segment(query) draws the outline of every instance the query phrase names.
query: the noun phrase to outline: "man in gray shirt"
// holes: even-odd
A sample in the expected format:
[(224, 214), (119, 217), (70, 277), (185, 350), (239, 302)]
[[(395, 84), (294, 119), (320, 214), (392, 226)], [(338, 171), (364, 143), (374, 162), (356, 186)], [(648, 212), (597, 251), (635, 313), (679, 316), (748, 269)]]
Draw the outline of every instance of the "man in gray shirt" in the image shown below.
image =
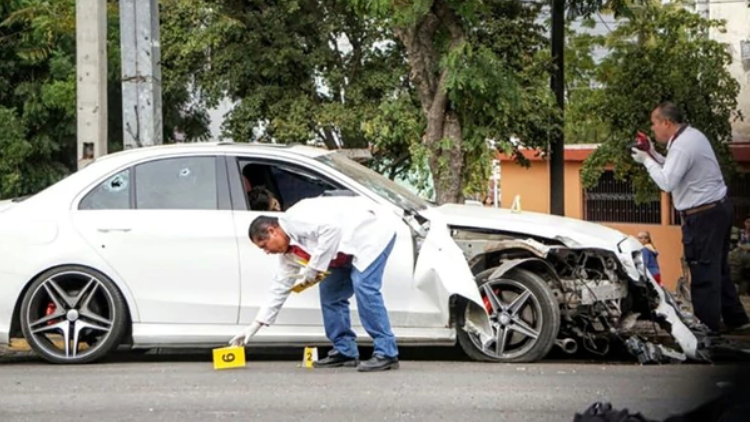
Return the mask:
[(684, 255), (690, 267), (691, 281), (691, 296), (696, 317), (714, 332), (719, 332), (721, 320), (731, 329), (750, 329), (750, 321), (739, 299), (735, 286), (731, 281), (727, 259), (729, 247), (733, 210), (719, 165), (712, 147), (703, 133), (685, 123), (682, 112), (672, 103), (666, 102), (659, 105), (651, 114), (652, 130), (658, 142), (667, 144), (667, 157), (662, 156), (650, 145), (648, 151), (632, 148), (632, 156), (635, 161), (644, 164), (653, 180), (662, 190), (672, 193), (675, 208), (681, 213)]

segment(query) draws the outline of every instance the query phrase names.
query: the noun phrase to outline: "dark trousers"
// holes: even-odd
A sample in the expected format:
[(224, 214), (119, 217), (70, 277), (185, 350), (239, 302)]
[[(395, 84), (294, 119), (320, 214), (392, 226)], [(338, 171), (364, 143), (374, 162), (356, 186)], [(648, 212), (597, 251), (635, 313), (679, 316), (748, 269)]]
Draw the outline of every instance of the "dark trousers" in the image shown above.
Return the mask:
[(691, 296), (696, 317), (713, 331), (719, 331), (722, 316), (726, 326), (737, 327), (750, 322), (740, 301), (735, 286), (731, 281), (727, 257), (729, 252), (731, 225), (733, 213), (731, 201), (727, 198), (722, 202), (713, 208), (683, 217), (682, 232), (685, 258), (688, 262), (691, 274)]

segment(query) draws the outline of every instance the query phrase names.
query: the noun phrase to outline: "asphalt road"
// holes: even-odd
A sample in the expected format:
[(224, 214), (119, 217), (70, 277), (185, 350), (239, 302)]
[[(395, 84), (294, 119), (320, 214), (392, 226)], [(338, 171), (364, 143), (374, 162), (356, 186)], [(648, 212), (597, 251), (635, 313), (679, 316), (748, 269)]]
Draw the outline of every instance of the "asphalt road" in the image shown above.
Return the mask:
[(616, 407), (639, 411), (651, 419), (662, 419), (672, 414), (686, 411), (717, 394), (733, 370), (731, 366), (691, 365), (640, 366), (630, 363), (599, 363), (561, 360), (530, 365), (488, 364), (449, 359), (440, 361), (418, 357), (402, 361), (400, 370), (374, 374), (362, 374), (350, 369), (319, 370), (301, 368), (299, 360), (277, 357), (249, 356), (246, 368), (218, 371), (213, 370), (209, 352), (187, 356), (167, 356), (119, 357), (100, 364), (80, 366), (52, 366), (33, 359), (0, 360), (0, 420), (35, 421), (123, 421), (208, 420), (371, 421), (394, 420), (443, 421), (532, 421), (547, 420), (572, 421), (574, 414), (583, 410), (595, 401), (610, 401)]

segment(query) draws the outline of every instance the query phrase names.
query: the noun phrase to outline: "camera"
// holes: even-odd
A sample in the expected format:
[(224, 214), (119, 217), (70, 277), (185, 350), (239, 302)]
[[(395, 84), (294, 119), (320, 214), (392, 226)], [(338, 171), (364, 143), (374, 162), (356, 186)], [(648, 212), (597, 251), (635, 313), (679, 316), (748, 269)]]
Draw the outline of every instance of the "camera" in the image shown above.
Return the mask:
[(638, 131), (636, 135), (636, 139), (635, 143), (628, 145), (628, 150), (629, 152), (632, 148), (636, 148), (642, 151), (649, 151), (651, 146), (649, 138), (644, 132)]

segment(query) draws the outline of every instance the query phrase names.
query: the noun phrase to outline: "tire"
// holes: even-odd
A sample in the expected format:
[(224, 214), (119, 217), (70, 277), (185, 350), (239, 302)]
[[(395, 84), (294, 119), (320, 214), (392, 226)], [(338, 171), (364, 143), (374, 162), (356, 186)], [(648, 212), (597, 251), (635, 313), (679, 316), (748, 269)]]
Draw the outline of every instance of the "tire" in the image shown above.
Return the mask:
[[(490, 280), (489, 275), (496, 269), (490, 269), (479, 274), (476, 279), (483, 299), (490, 312), (490, 319), (495, 339), (484, 348), (476, 335), (468, 333), (462, 329), (467, 311), (466, 307), (468, 302), (462, 301), (457, 308), (456, 330), (459, 345), (470, 358), (477, 361), (514, 363), (535, 362), (544, 358), (553, 347), (559, 332), (561, 321), (559, 305), (553, 293), (543, 278), (527, 270), (516, 268), (508, 272), (501, 278)], [(495, 294), (494, 298), (501, 301), (493, 308), (492, 301), (487, 295), (491, 292)], [(514, 315), (511, 306), (517, 309)]]
[(20, 320), (23, 334), (32, 350), (48, 362), (59, 364), (80, 364), (89, 363), (99, 360), (119, 345), (126, 332), (129, 321), (127, 307), (120, 291), (107, 276), (95, 270), (79, 266), (64, 266), (46, 271), (34, 280), (24, 296), (20, 311)]

